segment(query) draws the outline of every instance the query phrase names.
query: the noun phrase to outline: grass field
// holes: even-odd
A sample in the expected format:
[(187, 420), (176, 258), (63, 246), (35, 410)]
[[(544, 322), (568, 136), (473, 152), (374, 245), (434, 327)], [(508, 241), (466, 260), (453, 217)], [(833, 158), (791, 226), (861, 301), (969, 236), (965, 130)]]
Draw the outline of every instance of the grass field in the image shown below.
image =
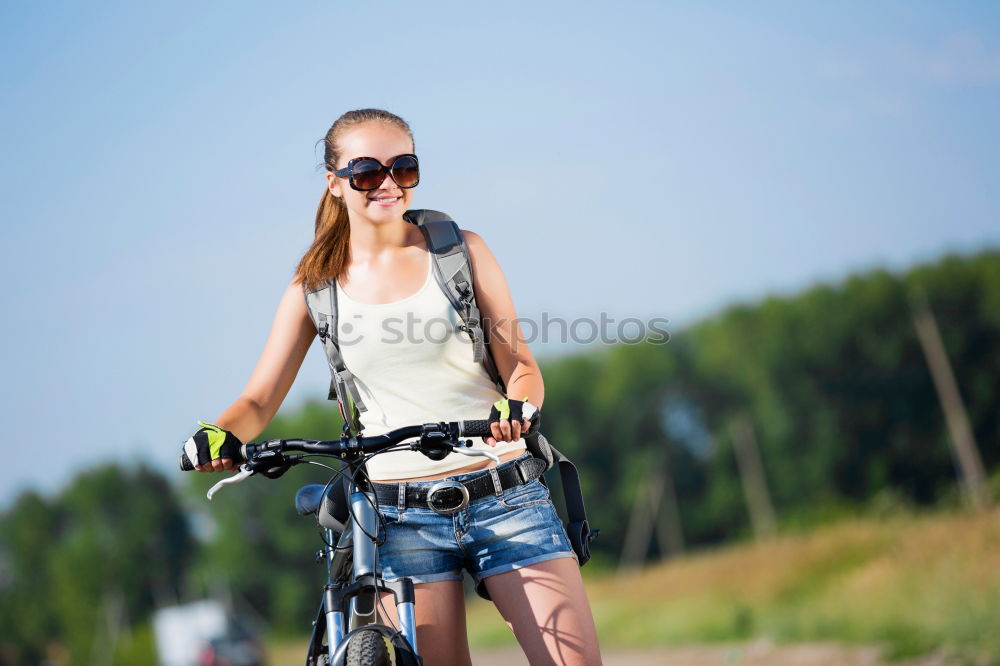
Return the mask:
[[(731, 546), (670, 561), (627, 575), (604, 574), (587, 578), (588, 589), (603, 646), (631, 647), (728, 641), (762, 637), (781, 642), (826, 640), (885, 645), (890, 656), (905, 657), (940, 649), (957, 653), (1000, 655), (1000, 509), (978, 515), (942, 514), (847, 521), (799, 534), (788, 534), (763, 543)], [(488, 647), (512, 643), (511, 635), (491, 605), (476, 598), (469, 603), (469, 628), (471, 644)]]
[[(1000, 509), (976, 515), (945, 513), (845, 521), (797, 534), (786, 534), (764, 543), (737, 545), (696, 553), (625, 575), (584, 569), (603, 649), (706, 644), (765, 639), (779, 643), (827, 641), (850, 644), (882, 646), (889, 657), (900, 658), (935, 652), (953, 656), (958, 663), (1000, 664)], [(514, 645), (512, 636), (491, 604), (473, 597), (469, 601), (469, 639), (474, 648), (491, 649)], [(276, 655), (287, 650), (300, 656), (302, 643), (274, 645)]]

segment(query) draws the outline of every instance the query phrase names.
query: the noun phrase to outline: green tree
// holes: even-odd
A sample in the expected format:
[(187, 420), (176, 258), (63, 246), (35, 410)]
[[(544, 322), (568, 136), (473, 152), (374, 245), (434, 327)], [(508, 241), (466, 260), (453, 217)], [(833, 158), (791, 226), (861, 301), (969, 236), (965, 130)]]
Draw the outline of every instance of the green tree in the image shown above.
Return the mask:
[(36, 492), (24, 492), (0, 520), (0, 663), (40, 663), (43, 659), (45, 647), (57, 634), (57, 619), (48, 609), (48, 602), (56, 592), (45, 574), (49, 562), (57, 553), (55, 542), (58, 517), (54, 507)]
[[(144, 468), (126, 470), (116, 465), (106, 465), (81, 474), (51, 503), (32, 493), (24, 494), (2, 519), (2, 559), (4, 563), (3, 643), (13, 645), (19, 661), (39, 661), (50, 645), (64, 645), (74, 665), (113, 658), (117, 640), (130, 635), (132, 628), (145, 622), (158, 599), (177, 599), (193, 548), (185, 517), (171, 487), (161, 475)], [(136, 641), (127, 641), (133, 649)]]

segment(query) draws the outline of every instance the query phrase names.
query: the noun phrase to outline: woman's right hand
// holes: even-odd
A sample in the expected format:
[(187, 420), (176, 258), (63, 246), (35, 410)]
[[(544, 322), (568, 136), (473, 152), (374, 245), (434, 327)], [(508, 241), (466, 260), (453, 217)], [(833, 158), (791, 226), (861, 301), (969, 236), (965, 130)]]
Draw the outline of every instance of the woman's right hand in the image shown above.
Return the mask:
[(184, 445), (183, 449), (189, 460), (195, 465), (195, 469), (201, 472), (219, 472), (234, 469), (233, 460), (238, 455), (242, 442), (231, 432), (213, 424), (199, 421), (199, 429)]

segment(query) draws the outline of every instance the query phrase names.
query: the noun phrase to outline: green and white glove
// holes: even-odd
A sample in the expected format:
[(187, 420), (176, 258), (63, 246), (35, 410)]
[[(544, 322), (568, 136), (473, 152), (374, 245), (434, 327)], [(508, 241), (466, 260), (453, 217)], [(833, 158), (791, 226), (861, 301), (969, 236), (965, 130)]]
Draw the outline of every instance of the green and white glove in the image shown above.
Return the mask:
[(200, 421), (198, 423), (201, 427), (184, 445), (184, 452), (194, 465), (204, 465), (218, 459), (237, 459), (242, 442), (232, 433), (213, 424)]

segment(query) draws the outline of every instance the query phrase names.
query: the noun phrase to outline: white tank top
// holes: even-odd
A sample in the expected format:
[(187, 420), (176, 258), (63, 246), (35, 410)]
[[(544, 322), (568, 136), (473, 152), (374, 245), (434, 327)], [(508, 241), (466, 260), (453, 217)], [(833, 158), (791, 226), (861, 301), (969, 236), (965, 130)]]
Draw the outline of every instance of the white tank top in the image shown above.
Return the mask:
[[(367, 408), (360, 416), (365, 436), (377, 435), (402, 426), (432, 422), (487, 418), (493, 402), (503, 397), (481, 364), (474, 363), (471, 338), (457, 328), (462, 320), (433, 276), (432, 255), (428, 252), (428, 274), (421, 288), (415, 293), (401, 300), (383, 304), (364, 304), (351, 299), (337, 283), (339, 343), (344, 362), (354, 375), (363, 402)], [(480, 459), (453, 453), (438, 462), (410, 450), (376, 455), (367, 465), (371, 479), (383, 481), (433, 475), (464, 467)], [(490, 450), (498, 455), (526, 448), (523, 439), (516, 442), (498, 442), (497, 447), (489, 447), (479, 438), (473, 438), (473, 448)]]

